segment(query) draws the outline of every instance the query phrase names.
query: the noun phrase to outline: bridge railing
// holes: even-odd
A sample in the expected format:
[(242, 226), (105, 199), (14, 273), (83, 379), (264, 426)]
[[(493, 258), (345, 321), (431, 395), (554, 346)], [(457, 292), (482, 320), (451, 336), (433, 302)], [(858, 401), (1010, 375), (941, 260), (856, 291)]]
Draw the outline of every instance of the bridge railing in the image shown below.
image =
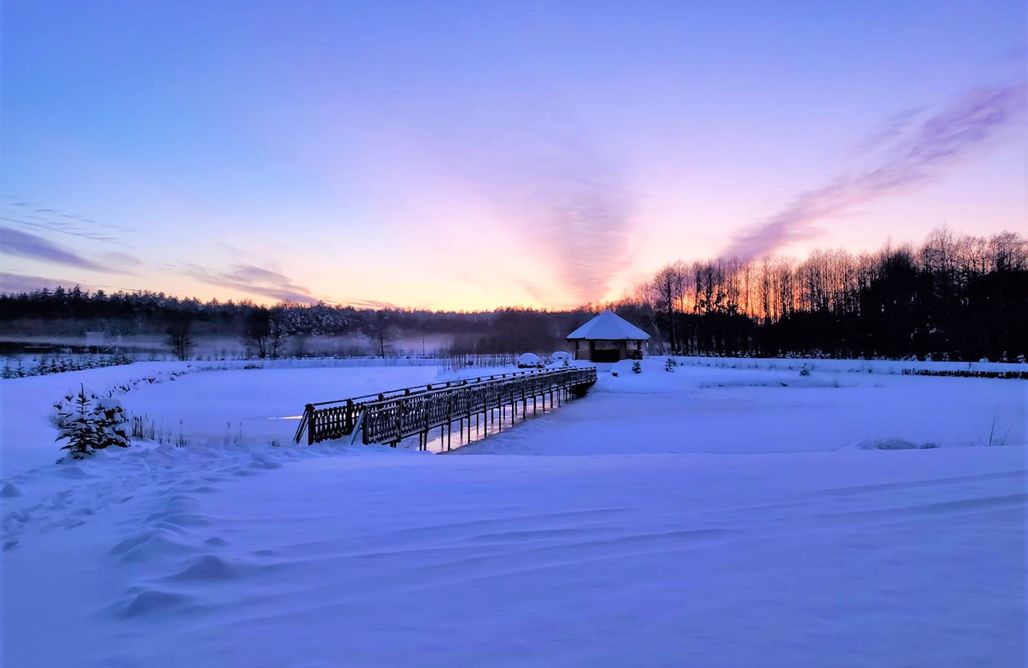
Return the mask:
[(343, 437), (352, 433), (363, 406), (369, 403), (402, 396), (408, 396), (450, 387), (455, 385), (487, 381), (504, 378), (512, 378), (541, 373), (543, 371), (532, 369), (521, 371), (401, 388), (338, 400), (331, 400), (307, 404), (294, 437), (295, 442), (300, 443), (306, 430), (309, 444)]
[(581, 392), (596, 381), (596, 367), (572, 367), (558, 370), (534, 370), (406, 388), (342, 400), (307, 404), (296, 433), (296, 442), (300, 442), (306, 430), (309, 444), (351, 435), (360, 424), (363, 443), (394, 443), (404, 438), (479, 412), (484, 412), (517, 400), (524, 400), (557, 390)]

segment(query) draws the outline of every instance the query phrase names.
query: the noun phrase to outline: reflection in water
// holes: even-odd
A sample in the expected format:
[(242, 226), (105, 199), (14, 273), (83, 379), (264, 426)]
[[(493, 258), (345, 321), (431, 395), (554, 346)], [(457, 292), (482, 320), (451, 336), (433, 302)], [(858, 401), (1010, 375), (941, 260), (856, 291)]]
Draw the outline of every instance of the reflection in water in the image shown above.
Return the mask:
[[(515, 412), (509, 404), (492, 411), (485, 418), (480, 412), (469, 419), (455, 420), (452, 424), (452, 431), (448, 432), (445, 427), (433, 429), (430, 433), (427, 450), (440, 455), (510, 429), (518, 423), (548, 414), (557, 408), (548, 404), (544, 409), (541, 401), (537, 402), (534, 410), (530, 399), (524, 411), (519, 401)], [(418, 449), (418, 435), (402, 440), (399, 447)]]

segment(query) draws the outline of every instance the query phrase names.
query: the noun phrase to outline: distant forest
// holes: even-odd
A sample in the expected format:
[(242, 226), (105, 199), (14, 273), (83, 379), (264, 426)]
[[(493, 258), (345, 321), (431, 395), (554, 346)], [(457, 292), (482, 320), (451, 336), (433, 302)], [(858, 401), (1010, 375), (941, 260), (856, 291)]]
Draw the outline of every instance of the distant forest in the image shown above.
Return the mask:
[(657, 328), (673, 350), (687, 354), (782, 356), (792, 354), (844, 357), (910, 357), (961, 360), (1017, 361), (1028, 353), (1028, 244), (1020, 235), (1008, 231), (991, 237), (957, 236), (945, 228), (933, 231), (920, 246), (885, 247), (877, 252), (857, 255), (842, 251), (816, 251), (800, 262), (769, 256), (746, 262), (732, 259), (666, 265), (641, 291), (639, 301), (652, 308), (651, 329)]
[(196, 357), (205, 341), (208, 356), (216, 340), (258, 357), (362, 354), (479, 353), (546, 352), (564, 348), (564, 336), (605, 306), (653, 334), (649, 353), (738, 356), (909, 357), (960, 360), (1023, 360), (1028, 351), (1028, 245), (1023, 237), (1007, 232), (990, 237), (956, 236), (944, 228), (934, 232), (919, 246), (886, 247), (875, 253), (856, 255), (843, 251), (815, 251), (802, 261), (768, 256), (748, 261), (731, 258), (666, 265), (630, 297), (614, 304), (590, 305), (564, 312), (512, 307), (486, 312), (438, 312), (402, 309), (371, 310), (326, 304), (261, 306), (249, 302), (184, 300), (159, 293), (89, 292), (75, 287), (0, 295), (0, 337), (13, 342), (23, 337), (80, 338), (89, 334), (131, 349), (133, 338), (148, 337), (179, 358)]

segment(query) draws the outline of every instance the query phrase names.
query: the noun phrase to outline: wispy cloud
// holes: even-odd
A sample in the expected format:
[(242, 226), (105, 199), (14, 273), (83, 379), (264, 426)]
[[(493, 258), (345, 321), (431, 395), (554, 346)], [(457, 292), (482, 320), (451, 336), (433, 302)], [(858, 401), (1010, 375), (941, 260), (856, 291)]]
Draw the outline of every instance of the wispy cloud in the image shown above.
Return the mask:
[(125, 273), (122, 269), (114, 268), (96, 262), (40, 236), (8, 227), (0, 227), (0, 252), (14, 256), (53, 263), (75, 268), (101, 272)]
[(107, 251), (99, 254), (98, 256), (106, 266), (115, 266), (125, 270), (142, 268), (145, 263), (135, 255), (118, 251)]
[(568, 142), (560, 146), (561, 159), (554, 162), (552, 168), (544, 170), (535, 186), (542, 232), (541, 243), (551, 251), (551, 258), (558, 268), (561, 277), (573, 296), (580, 302), (595, 301), (602, 298), (615, 275), (627, 266), (630, 260), (627, 247), (632, 200), (614, 172), (586, 145), (579, 142)]
[[(532, 240), (536, 251), (554, 271), (564, 294), (577, 303), (600, 300), (607, 291), (612, 279), (632, 261), (627, 250), (634, 199), (617, 172), (588, 138), (571, 124), (532, 129), (512, 138), (507, 146), (495, 147), (505, 162), (488, 181), (491, 194), (500, 197), (505, 217), (516, 219), (519, 230)], [(525, 284), (524, 289), (535, 298), (545, 303), (553, 300), (554, 287)], [(476, 182), (487, 181), (475, 173)]]
[(401, 307), (389, 302), (373, 300), (361, 299), (351, 299), (344, 302), (347, 305), (359, 309), (388, 310), (393, 310)]
[(0, 292), (7, 293), (14, 293), (29, 292), (46, 288), (53, 288), (57, 286), (73, 287), (77, 285), (83, 288), (88, 287), (79, 282), (66, 279), (58, 279), (4, 272), (0, 272)]
[(926, 107), (916, 107), (901, 111), (891, 115), (883, 120), (865, 137), (855, 146), (857, 154), (865, 154), (888, 144), (899, 137), (912, 126), (919, 116), (925, 112)]
[(6, 223), (38, 231), (50, 232), (97, 241), (123, 245), (122, 236), (131, 230), (113, 225), (99, 222), (91, 218), (34, 202), (26, 201), (7, 194), (0, 196), (0, 219)]
[(1021, 116), (1025, 109), (1026, 87), (1024, 80), (1012, 83), (978, 88), (967, 92), (934, 113), (924, 116), (911, 112), (894, 116), (871, 135), (865, 145), (868, 150), (875, 149), (875, 158), (870, 167), (837, 178), (821, 187), (801, 194), (783, 209), (762, 223), (735, 236), (723, 255), (748, 259), (773, 251), (794, 241), (810, 238), (817, 234), (816, 223), (851, 212), (856, 207), (932, 182), (994, 142), (998, 136)]
[(192, 264), (186, 264), (182, 272), (190, 277), (208, 284), (278, 301), (286, 301), (309, 304), (319, 301), (307, 288), (296, 284), (284, 274), (251, 264), (236, 264), (226, 271), (214, 271)]

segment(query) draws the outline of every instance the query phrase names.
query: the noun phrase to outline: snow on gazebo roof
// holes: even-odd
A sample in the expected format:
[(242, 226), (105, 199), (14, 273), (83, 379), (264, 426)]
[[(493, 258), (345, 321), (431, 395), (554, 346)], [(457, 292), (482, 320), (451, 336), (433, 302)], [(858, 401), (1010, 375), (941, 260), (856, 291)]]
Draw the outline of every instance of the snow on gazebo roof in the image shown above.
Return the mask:
[(605, 310), (571, 333), (566, 338), (567, 340), (580, 339), (603, 340), (647, 340), (651, 337), (644, 331), (609, 310)]

